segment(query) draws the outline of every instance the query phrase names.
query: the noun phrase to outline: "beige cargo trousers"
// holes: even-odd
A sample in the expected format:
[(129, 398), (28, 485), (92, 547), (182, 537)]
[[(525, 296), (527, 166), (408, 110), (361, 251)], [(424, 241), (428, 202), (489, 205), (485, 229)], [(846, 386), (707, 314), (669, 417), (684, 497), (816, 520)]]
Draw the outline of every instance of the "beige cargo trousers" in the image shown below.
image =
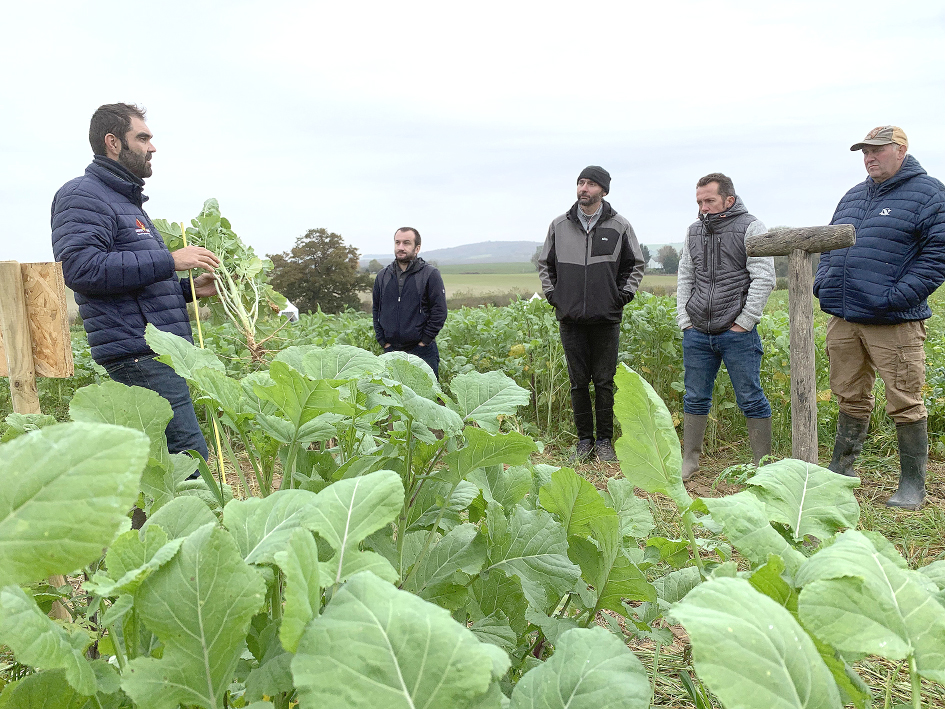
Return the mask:
[(833, 315), (827, 325), (826, 347), (829, 363), (830, 388), (838, 398), (840, 410), (849, 416), (861, 420), (869, 418), (876, 401), (872, 393), (877, 371), (885, 385), (886, 411), (896, 424), (912, 423), (927, 418), (922, 392), (925, 382), (925, 354), (926, 326), (923, 320), (887, 325), (867, 325), (848, 322)]

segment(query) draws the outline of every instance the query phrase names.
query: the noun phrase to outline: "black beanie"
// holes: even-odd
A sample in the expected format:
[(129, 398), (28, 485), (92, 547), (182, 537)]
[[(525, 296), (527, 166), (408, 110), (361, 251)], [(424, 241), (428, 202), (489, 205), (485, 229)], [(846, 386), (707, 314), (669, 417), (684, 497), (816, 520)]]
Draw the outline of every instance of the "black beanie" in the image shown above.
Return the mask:
[(602, 187), (605, 193), (609, 194), (611, 178), (610, 174), (603, 168), (599, 166), (588, 166), (579, 175), (578, 180), (587, 179), (594, 181)]

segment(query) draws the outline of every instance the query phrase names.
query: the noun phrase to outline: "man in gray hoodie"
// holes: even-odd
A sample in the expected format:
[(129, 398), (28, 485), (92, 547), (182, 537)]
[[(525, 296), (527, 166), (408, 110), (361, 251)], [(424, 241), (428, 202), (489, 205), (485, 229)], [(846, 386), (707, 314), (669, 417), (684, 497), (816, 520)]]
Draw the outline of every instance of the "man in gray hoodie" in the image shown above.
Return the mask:
[(722, 361), (726, 365), (738, 403), (745, 416), (755, 465), (771, 451), (771, 407), (761, 387), (760, 370), (763, 348), (756, 327), (776, 280), (773, 257), (747, 257), (745, 237), (766, 231), (764, 224), (749, 213), (735, 192), (732, 180), (721, 173), (712, 173), (698, 180), (696, 194), (700, 217), (689, 228), (680, 259), (677, 288), (677, 321), (683, 332), (685, 380), (682, 478), (687, 481), (698, 469), (715, 379)]

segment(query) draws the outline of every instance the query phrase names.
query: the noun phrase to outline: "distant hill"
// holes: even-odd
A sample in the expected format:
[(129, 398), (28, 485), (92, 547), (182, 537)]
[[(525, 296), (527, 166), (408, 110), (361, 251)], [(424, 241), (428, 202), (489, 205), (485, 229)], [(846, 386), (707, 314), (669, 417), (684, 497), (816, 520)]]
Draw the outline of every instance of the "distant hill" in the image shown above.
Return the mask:
[[(532, 256), (541, 243), (536, 241), (488, 241), (453, 247), (434, 249), (421, 248), (421, 256), (428, 261), (434, 261), (441, 265), (462, 265), (488, 263), (514, 263), (529, 262)], [(376, 259), (385, 265), (393, 260), (393, 248), (390, 253), (382, 254), (365, 254), (360, 259), (360, 264), (365, 267), (372, 259)]]
[[(421, 256), (428, 261), (434, 261), (441, 265), (468, 265), (498, 263), (528, 263), (542, 242), (534, 241), (487, 241), (459, 246), (435, 249), (421, 248)], [(393, 248), (389, 253), (361, 255), (359, 263), (364, 268), (373, 258), (386, 265), (393, 260)], [(655, 256), (662, 244), (648, 245), (652, 256)], [(670, 244), (679, 251), (682, 247), (682, 242), (674, 242)]]

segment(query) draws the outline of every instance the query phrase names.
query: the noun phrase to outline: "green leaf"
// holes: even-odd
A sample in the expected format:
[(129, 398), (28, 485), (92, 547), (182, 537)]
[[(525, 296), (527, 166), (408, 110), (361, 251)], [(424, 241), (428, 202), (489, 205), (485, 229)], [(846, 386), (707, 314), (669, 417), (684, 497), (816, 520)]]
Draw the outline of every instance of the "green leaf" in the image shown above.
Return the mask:
[(624, 477), (635, 486), (648, 492), (665, 494), (671, 498), (680, 510), (686, 510), (692, 501), (682, 482), (681, 475), (681, 449), (671, 416), (665, 405), (651, 385), (636, 372), (621, 364), (617, 369), (615, 380), (617, 387), (615, 398), (614, 413), (621, 426), (622, 436), (614, 443)]
[(450, 387), (456, 401), (451, 407), (466, 421), (474, 422), (492, 433), (499, 433), (499, 416), (513, 416), (519, 407), (528, 405), (530, 400), (528, 391), (518, 385), (510, 378), (501, 372), (495, 371), (484, 373), (474, 371), (458, 375), (451, 380)]
[(472, 471), (465, 477), (468, 481), (478, 487), (482, 494), (485, 501), (497, 503), (507, 509), (511, 509), (523, 500), (530, 490), (532, 482), (532, 476), (527, 466), (512, 466), (506, 467), (502, 464), (489, 466)]
[(121, 686), (142, 709), (174, 709), (180, 704), (217, 709), (223, 707), (223, 696), (233, 679), (233, 675), (246, 644), (245, 639), (252, 616), (264, 605), (265, 585), (259, 573), (244, 562), (232, 537), (224, 531), (207, 524), (186, 538), (177, 556), (146, 579), (136, 594), (135, 609), (146, 627), (156, 634), (164, 645), (162, 658), (140, 657), (129, 662)]
[(76, 392), (69, 404), (70, 416), (76, 422), (113, 424), (144, 432), (150, 440), (149, 455), (163, 467), (170, 466), (165, 430), (173, 415), (170, 404), (156, 392), (138, 386), (128, 386), (112, 381), (106, 381), (100, 384), (83, 387)]
[(547, 512), (516, 507), (509, 521), (508, 530), (489, 550), (489, 573), (497, 569), (520, 579), (525, 597), (533, 607), (547, 613), (556, 606), (564, 594), (572, 588), (580, 573), (580, 569), (568, 559), (567, 552), (568, 544), (564, 527)]
[(133, 593), (148, 575), (170, 560), (177, 552), (184, 540), (180, 539), (168, 541), (167, 535), (160, 527), (150, 526), (139, 535), (138, 530), (131, 530), (119, 536), (109, 549), (105, 558), (105, 571), (100, 570), (82, 587), (87, 591), (103, 597), (112, 597), (127, 593)]
[(278, 491), (264, 498), (251, 497), (244, 500), (232, 500), (225, 507), (223, 513), (223, 523), (236, 542), (245, 561), (252, 564), (270, 564), (274, 562), (276, 552), (285, 549), (290, 537), (296, 529), (309, 526), (315, 517), (316, 494), (303, 490), (293, 489)]
[(142, 527), (142, 533), (146, 533), (147, 529), (153, 525), (160, 527), (167, 535), (170, 540), (185, 537), (197, 529), (208, 523), (216, 523), (217, 519), (208, 506), (198, 498), (190, 496), (183, 496), (175, 498), (149, 517)]
[(337, 382), (355, 379), (384, 369), (377, 356), (365, 350), (349, 345), (335, 345), (324, 349), (311, 346), (294, 346), (282, 351), (275, 356), (274, 361), (284, 361), (298, 371), (314, 380), (326, 379)]
[[(411, 418), (432, 430), (442, 430), (448, 437), (458, 434), (462, 428), (462, 420), (454, 411), (416, 392), (406, 385), (402, 385), (400, 389), (401, 407)], [(435, 443), (436, 439), (432, 439), (429, 443)], [(432, 370), (429, 371), (432, 377)]]
[(321, 535), (336, 552), (331, 565), (335, 572), (332, 578), (321, 581), (326, 585), (339, 582), (341, 577), (352, 572), (345, 567), (347, 556), (360, 556), (363, 560), (372, 559), (368, 552), (359, 552), (358, 546), (366, 537), (394, 520), (402, 508), (404, 497), (403, 484), (399, 475), (394, 471), (382, 470), (362, 476), (338, 481), (318, 493), (314, 501), (307, 526)]
[[(413, 594), (401, 591), (369, 574), (359, 574), (346, 583), (335, 595), (321, 616), (307, 627), (291, 666), (302, 709), (343, 709), (373, 706), (388, 709), (412, 709), (416, 707), (447, 707), (454, 709), (469, 707), (490, 689), (497, 655), (494, 646), (480, 643), (472, 632), (452, 619), (447, 611), (424, 601)], [(503, 672), (510, 665), (503, 652)]]
[(624, 610), (622, 603), (623, 599), (656, 602), (657, 598), (655, 589), (646, 579), (642, 571), (628, 559), (620, 544), (619, 523), (615, 515), (610, 517), (597, 517), (590, 520), (589, 531), (597, 544), (580, 537), (570, 537), (569, 542), (569, 557), (581, 566), (583, 579), (592, 587), (597, 598), (592, 610), (608, 609), (622, 614)]
[(784, 559), (774, 554), (770, 554), (767, 563), (755, 569), (752, 573), (749, 580), (753, 588), (767, 596), (797, 616), (798, 592), (781, 576), (785, 570)]
[(622, 538), (645, 539), (655, 527), (654, 520), (647, 501), (636, 497), (633, 493), (633, 484), (625, 478), (610, 478), (607, 482), (607, 491), (601, 493), (607, 505), (615, 509), (620, 520), (620, 529)]
[(404, 589), (449, 610), (454, 610), (465, 605), (467, 597), (467, 586), (472, 575), (477, 574), (486, 563), (486, 542), (476, 526), (468, 523), (454, 528), (447, 534), (434, 542), (419, 568), (412, 573)]
[(795, 549), (770, 525), (765, 505), (748, 490), (721, 498), (701, 498), (701, 502), (709, 512), (714, 520), (722, 524), (727, 538), (752, 564), (759, 565), (767, 562), (769, 554), (775, 554), (784, 559), (786, 568), (792, 577), (806, 558)]
[(571, 468), (562, 468), (552, 473), (552, 482), (540, 490), (539, 499), (542, 506), (551, 513), (556, 514), (564, 526), (569, 537), (573, 535), (588, 536), (591, 532), (590, 522), (601, 517), (613, 517), (616, 530), (617, 514), (615, 510), (607, 506), (598, 491), (590, 482), (579, 476)]
[(0, 589), (0, 643), (9, 646), (20, 663), (44, 670), (63, 669), (67, 680), (80, 694), (91, 695), (96, 692), (97, 684), (94, 673), (83, 652), (91, 645), (92, 639), (86, 630), (76, 629), (71, 633), (51, 619), (39, 609), (34, 600), (18, 587), (12, 585)]
[(97, 697), (84, 695), (78, 692), (67, 682), (64, 671), (60, 670), (51, 670), (30, 674), (18, 681), (7, 685), (0, 697), (0, 709), (112, 709), (112, 705), (106, 702), (101, 702)]
[(13, 412), (7, 415), (4, 420), (8, 427), (0, 440), (3, 443), (10, 441), (20, 435), (59, 423), (57, 419), (53, 416), (45, 414), (26, 414)]
[(808, 462), (792, 459), (785, 459), (762, 467), (748, 482), (754, 493), (765, 505), (770, 520), (783, 523), (791, 529), (795, 542), (802, 542), (807, 534), (821, 540), (828, 539), (842, 528), (855, 528), (859, 518), (859, 506), (853, 492), (859, 485), (859, 479), (838, 474)]
[(303, 529), (295, 529), (288, 538), (285, 550), (274, 553), (274, 559), (286, 576), (285, 600), (280, 635), (282, 646), (287, 650), (294, 653), (307, 623), (317, 616), (320, 606), (321, 595), (318, 570), (318, 548), (312, 533)]
[(271, 364), (269, 372), (273, 385), (266, 387), (256, 384), (253, 389), (259, 397), (276, 405), (279, 415), (292, 423), (297, 429), (323, 413), (336, 413), (348, 416), (354, 412), (351, 406), (340, 399), (339, 392), (324, 380), (314, 381), (293, 369), (283, 362), (276, 361)]
[(386, 370), (388, 377), (394, 381), (408, 388), (413, 393), (433, 402), (444, 396), (438, 381), (432, 370), (427, 363), (417, 356), (401, 352), (387, 352), (380, 355), (379, 360)]
[(196, 371), (202, 368), (215, 369), (225, 373), (225, 366), (211, 350), (198, 348), (185, 339), (174, 334), (157, 329), (153, 324), (148, 323), (145, 330), (145, 339), (149, 347), (159, 355), (158, 360), (170, 366), (182, 377), (188, 380), (193, 380)]
[(692, 642), (694, 665), (699, 676), (728, 709), (752, 709), (759, 706), (768, 709), (841, 709), (840, 696), (834, 680), (810, 638), (788, 611), (776, 602), (755, 590), (744, 579), (718, 578), (699, 585), (672, 609), (672, 615), (685, 626)]
[(502, 611), (497, 611), (493, 615), (477, 620), (469, 626), (470, 631), (474, 633), (480, 642), (492, 644), (511, 654), (517, 648), (517, 635), (511, 627), (509, 620)]
[(525, 618), (528, 604), (522, 591), (522, 586), (518, 576), (509, 576), (500, 569), (495, 569), (485, 575), (481, 574), (475, 577), (469, 588), (469, 600), (466, 608), (473, 620), (481, 620), (499, 613), (508, 618), (511, 626), (518, 635), (524, 634), (527, 624)]
[(649, 709), (651, 696), (650, 684), (642, 664), (620, 639), (602, 627), (588, 629), (579, 628), (568, 631), (561, 635), (551, 658), (525, 674), (512, 692), (510, 709)]
[(102, 424), (67, 423), (30, 433), (0, 446), (0, 468), (5, 482), (0, 487), (0, 578), (7, 584), (25, 583), (57, 574), (69, 573), (98, 559), (121, 527), (127, 523), (127, 513), (138, 497), (138, 482), (147, 459), (149, 442), (145, 434), (125, 428)]
[(892, 660), (900, 660), (914, 654), (919, 674), (940, 683), (945, 683), (945, 607), (938, 603), (920, 573), (904, 568), (879, 551), (864, 534), (851, 530), (842, 534), (831, 544), (806, 561), (797, 575), (797, 583), (803, 587), (800, 595), (799, 614), (805, 626), (821, 640), (835, 647), (842, 653), (857, 653), (877, 655)]
[(465, 447), (446, 456), (446, 462), (450, 469), (449, 477), (453, 482), (464, 479), (476, 469), (502, 464), (513, 465), (521, 465), (527, 462), (530, 455), (538, 449), (532, 439), (517, 432), (493, 435), (482, 429), (468, 426), (462, 431), (467, 443)]

